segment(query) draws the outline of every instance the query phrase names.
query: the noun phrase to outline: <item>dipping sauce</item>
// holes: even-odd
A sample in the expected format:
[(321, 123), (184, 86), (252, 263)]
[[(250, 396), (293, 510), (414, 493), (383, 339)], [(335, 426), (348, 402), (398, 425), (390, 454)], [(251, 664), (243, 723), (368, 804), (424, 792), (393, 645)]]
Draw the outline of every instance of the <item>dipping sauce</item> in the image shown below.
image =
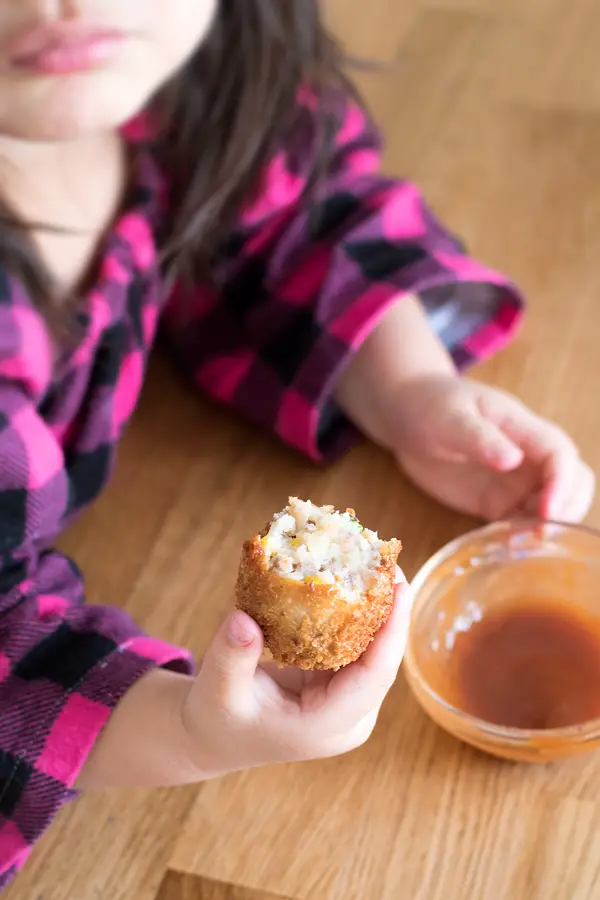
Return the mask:
[(411, 624), (403, 669), (413, 694), (427, 715), (449, 734), (491, 755), (520, 762), (545, 763), (600, 748), (600, 532), (581, 526), (522, 521), (497, 523), (477, 530), (445, 546), (413, 578)]
[(600, 717), (600, 616), (592, 611), (556, 599), (545, 601), (524, 597), (513, 599), (486, 611), (480, 621), (474, 621), (468, 629), (456, 635), (449, 672), (454, 682), (454, 700), (460, 709), (490, 723), (524, 729), (553, 729), (581, 724)]

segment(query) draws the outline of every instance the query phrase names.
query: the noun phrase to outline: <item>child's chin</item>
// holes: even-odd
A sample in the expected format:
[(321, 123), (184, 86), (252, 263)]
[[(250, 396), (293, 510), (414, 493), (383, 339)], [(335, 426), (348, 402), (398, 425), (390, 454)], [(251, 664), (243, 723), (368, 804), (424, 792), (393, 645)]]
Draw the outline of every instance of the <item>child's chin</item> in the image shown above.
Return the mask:
[(93, 72), (79, 73), (45, 79), (43, 84), (31, 85), (31, 91), (21, 91), (23, 101), (17, 107), (17, 113), (5, 122), (0, 109), (0, 118), (3, 132), (27, 141), (42, 142), (63, 142), (77, 140), (95, 133), (112, 130), (121, 126), (142, 109), (148, 99), (145, 95), (140, 97), (131, 84), (109, 70), (99, 70)]

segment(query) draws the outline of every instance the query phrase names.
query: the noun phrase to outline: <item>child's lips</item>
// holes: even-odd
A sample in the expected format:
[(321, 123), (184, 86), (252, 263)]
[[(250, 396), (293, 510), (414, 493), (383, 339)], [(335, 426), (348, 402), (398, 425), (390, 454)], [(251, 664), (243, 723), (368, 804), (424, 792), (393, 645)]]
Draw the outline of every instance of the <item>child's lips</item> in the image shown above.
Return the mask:
[(13, 67), (34, 74), (59, 74), (87, 70), (107, 63), (116, 53), (126, 39), (126, 34), (117, 30), (77, 24), (63, 23), (59, 25), (40, 27), (25, 34), (13, 44), (9, 51), (9, 59)]

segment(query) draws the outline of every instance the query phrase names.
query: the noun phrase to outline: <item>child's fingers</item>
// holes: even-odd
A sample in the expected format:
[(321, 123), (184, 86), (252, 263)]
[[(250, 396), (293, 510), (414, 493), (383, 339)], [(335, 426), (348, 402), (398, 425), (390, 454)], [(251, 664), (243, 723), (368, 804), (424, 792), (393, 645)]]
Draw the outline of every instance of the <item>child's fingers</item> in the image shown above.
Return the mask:
[(564, 431), (553, 423), (536, 415), (525, 407), (516, 403), (503, 413), (501, 409), (497, 410), (496, 424), (514, 444), (521, 448), (528, 461), (545, 467), (546, 482), (565, 480), (578, 457), (578, 451), (574, 443)]
[(542, 473), (543, 483), (540, 502), (540, 513), (543, 518), (550, 519), (560, 519), (572, 499), (579, 468), (582, 464), (575, 446), (565, 435), (565, 439), (557, 439), (552, 447), (548, 444), (547, 455), (542, 465)]
[(551, 493), (549, 498), (542, 497), (542, 515), (546, 518), (575, 523), (580, 522), (587, 516), (593, 502), (596, 484), (596, 478), (592, 469), (579, 459), (575, 467), (575, 472), (569, 490), (564, 492), (564, 501), (554, 500)]
[(264, 673), (273, 682), (289, 694), (299, 696), (309, 686), (319, 687), (327, 685), (332, 676), (332, 672), (326, 671), (307, 671), (291, 666), (281, 667), (272, 662), (260, 662), (259, 673)]
[(551, 422), (539, 417), (519, 403), (499, 395), (486, 411), (504, 433), (522, 450), (526, 461), (539, 469), (539, 479), (537, 491), (539, 500), (536, 513), (544, 518), (560, 518), (569, 504), (578, 474), (578, 468), (582, 465), (577, 448), (573, 442), (563, 430)]
[(397, 586), (395, 602), (390, 617), (378, 633), (376, 638), (358, 661), (344, 668), (333, 676), (328, 689), (328, 701), (323, 711), (327, 715), (338, 719), (340, 727), (344, 727), (361, 719), (380, 706), (395, 680), (404, 655), (408, 633), (410, 614), (409, 587), (405, 582)]
[(215, 636), (203, 660), (199, 677), (202, 684), (218, 701), (241, 712), (250, 709), (254, 698), (254, 679), (263, 648), (263, 638), (261, 630), (251, 617), (240, 611), (235, 611), (225, 621)]
[(450, 419), (443, 436), (443, 453), (453, 460), (469, 462), (500, 471), (510, 471), (518, 467), (523, 459), (523, 451), (497, 424), (486, 417), (474, 407), (465, 409)]
[(391, 674), (391, 683), (394, 681), (405, 653), (410, 617), (410, 591), (405, 579), (397, 585), (394, 604), (389, 617), (363, 655), (353, 666), (384, 675), (387, 673)]
[[(274, 662), (261, 662), (259, 667), (257, 684), (259, 685), (264, 697), (277, 699), (282, 702), (288, 701), (295, 697), (299, 699), (304, 695), (302, 705), (305, 710), (311, 707), (321, 709), (328, 708), (331, 700), (329, 691), (333, 679), (339, 679), (340, 675), (331, 671), (304, 671), (294, 667), (278, 667)], [(396, 566), (395, 579), (396, 585), (406, 586), (406, 578), (400, 567)], [(375, 642), (366, 651), (367, 660), (373, 651), (373, 647), (380, 642), (381, 630)], [(388, 627), (387, 623), (383, 626), (382, 631)], [(394, 609), (399, 604), (396, 599)]]

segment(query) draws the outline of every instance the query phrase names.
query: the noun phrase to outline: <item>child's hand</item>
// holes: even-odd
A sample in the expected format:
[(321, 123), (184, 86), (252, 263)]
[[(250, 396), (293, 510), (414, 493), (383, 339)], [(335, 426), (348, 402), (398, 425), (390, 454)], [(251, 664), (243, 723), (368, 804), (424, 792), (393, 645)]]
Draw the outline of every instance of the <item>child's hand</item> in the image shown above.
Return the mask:
[(262, 632), (251, 618), (239, 611), (230, 616), (215, 638), (205, 657), (200, 673), (190, 691), (184, 706), (184, 721), (189, 737), (190, 754), (204, 778), (262, 765), (329, 757), (347, 752), (363, 744), (372, 732), (382, 703), (396, 677), (403, 655), (408, 629), (409, 605), (406, 595), (406, 583), (398, 587), (397, 599), (389, 619), (361, 659), (336, 673), (326, 672), (308, 673), (259, 664), (263, 646)]
[(390, 442), (399, 464), (418, 486), (441, 502), (459, 511), (491, 520), (513, 515), (531, 515), (573, 522), (582, 520), (590, 509), (596, 483), (593, 472), (581, 459), (573, 442), (562, 429), (535, 414), (514, 397), (493, 388), (452, 375), (440, 375), (413, 379), (401, 386), (388, 404), (387, 420), (393, 436)]

